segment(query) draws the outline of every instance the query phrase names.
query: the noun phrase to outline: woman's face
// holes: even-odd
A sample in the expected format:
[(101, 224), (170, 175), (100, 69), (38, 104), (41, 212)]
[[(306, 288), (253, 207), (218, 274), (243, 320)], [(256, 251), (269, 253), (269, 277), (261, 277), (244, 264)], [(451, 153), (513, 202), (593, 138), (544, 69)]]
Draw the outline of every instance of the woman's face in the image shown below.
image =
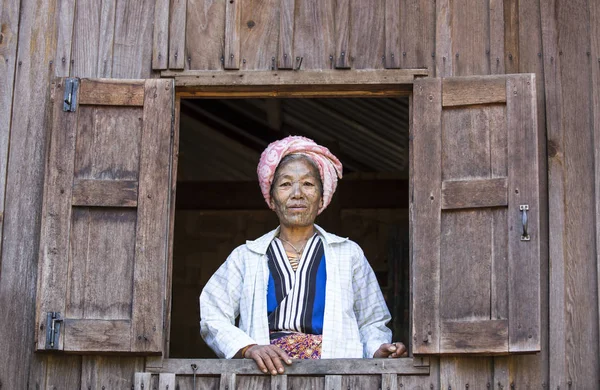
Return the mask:
[(319, 209), (323, 203), (320, 184), (319, 174), (315, 167), (304, 158), (298, 158), (285, 162), (282, 166), (278, 167), (272, 186), (271, 208), (275, 211), (280, 221), (280, 224), (287, 227), (300, 227), (311, 226), (315, 220)]

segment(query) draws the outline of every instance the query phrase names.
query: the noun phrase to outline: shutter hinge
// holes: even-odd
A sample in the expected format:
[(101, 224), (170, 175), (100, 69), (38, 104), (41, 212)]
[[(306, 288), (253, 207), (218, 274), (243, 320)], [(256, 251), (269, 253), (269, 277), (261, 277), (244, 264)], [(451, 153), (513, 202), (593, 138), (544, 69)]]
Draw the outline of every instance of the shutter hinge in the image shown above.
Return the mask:
[(75, 78), (66, 78), (65, 81), (64, 99), (63, 106), (63, 112), (75, 112), (76, 110), (78, 93), (79, 85), (79, 79)]
[(57, 350), (59, 344), (60, 330), (61, 324), (63, 321), (59, 312), (47, 312), (46, 333), (46, 337), (45, 350)]

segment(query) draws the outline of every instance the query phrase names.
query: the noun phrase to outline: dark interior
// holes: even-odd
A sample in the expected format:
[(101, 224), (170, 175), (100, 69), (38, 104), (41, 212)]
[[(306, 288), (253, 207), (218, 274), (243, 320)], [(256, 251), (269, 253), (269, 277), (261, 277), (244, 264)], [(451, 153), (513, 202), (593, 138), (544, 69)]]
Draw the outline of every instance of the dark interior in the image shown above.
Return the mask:
[(169, 356), (173, 358), (216, 357), (200, 338), (198, 298), (205, 283), (234, 248), (275, 228), (278, 224), (276, 215), (269, 210), (261, 195), (256, 178), (256, 167), (261, 153), (269, 143), (289, 135), (304, 135), (329, 148), (344, 164), (344, 176), (330, 206), (317, 219), (317, 223), (328, 231), (354, 240), (362, 247), (378, 278), (393, 319), (391, 324), (395, 340), (408, 342), (409, 326), (409, 299), (408, 136), (409, 116), (408, 98), (340, 98), (336, 99), (213, 99), (182, 100), (174, 241), (172, 306)]

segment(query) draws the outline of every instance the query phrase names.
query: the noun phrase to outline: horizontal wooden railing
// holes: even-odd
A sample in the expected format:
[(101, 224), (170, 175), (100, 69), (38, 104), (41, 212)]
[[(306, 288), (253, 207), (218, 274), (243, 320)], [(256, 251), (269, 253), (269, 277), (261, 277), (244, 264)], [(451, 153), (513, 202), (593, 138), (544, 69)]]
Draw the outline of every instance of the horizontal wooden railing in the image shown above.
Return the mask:
[[(147, 358), (145, 372), (135, 374), (135, 390), (155, 389), (162, 390), (173, 390), (178, 388), (213, 388), (217, 387), (221, 390), (233, 390), (237, 388), (251, 389), (292, 390), (292, 383), (296, 384), (293, 388), (301, 389), (307, 386), (321, 388), (328, 390), (341, 390), (344, 376), (364, 377), (363, 383), (376, 383), (375, 387), (384, 390), (398, 390), (398, 375), (429, 375), (429, 358), (373, 359), (333, 359), (296, 361), (290, 366), (286, 366), (284, 374), (275, 376), (266, 375), (259, 371), (252, 360), (190, 359), (173, 359)], [(183, 379), (191, 386), (178, 384)], [(256, 379), (248, 381), (248, 376)]]

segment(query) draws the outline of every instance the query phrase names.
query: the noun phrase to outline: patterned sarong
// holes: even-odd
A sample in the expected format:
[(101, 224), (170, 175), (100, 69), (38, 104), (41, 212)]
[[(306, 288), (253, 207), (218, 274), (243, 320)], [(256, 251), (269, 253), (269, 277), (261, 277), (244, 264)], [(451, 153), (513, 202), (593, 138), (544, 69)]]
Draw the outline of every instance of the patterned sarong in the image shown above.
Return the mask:
[(301, 333), (290, 333), (276, 338), (272, 338), (270, 342), (272, 345), (276, 345), (286, 352), (292, 359), (320, 359), (322, 343), (322, 335), (307, 334)]

